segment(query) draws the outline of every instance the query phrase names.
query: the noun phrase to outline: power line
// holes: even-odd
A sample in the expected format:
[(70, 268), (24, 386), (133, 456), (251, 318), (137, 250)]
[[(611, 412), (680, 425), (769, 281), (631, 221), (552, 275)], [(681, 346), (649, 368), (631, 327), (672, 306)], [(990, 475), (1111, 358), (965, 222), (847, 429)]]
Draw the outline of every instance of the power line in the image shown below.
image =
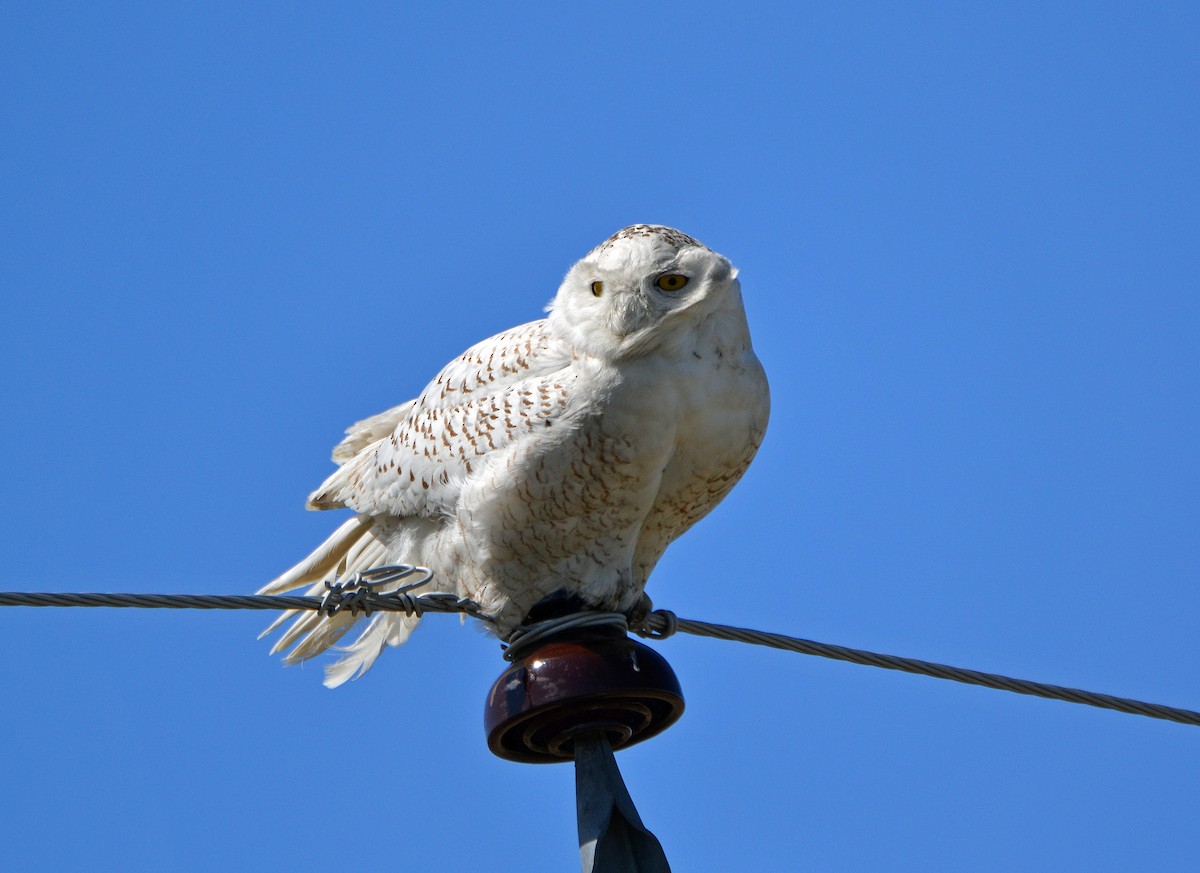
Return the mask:
[[(678, 631), (695, 635), (760, 645), (815, 656), (922, 675), (1022, 694), (1086, 705), (1192, 725), (1200, 725), (1200, 712), (1177, 708), (1094, 692), (1037, 682), (919, 660), (819, 642), (772, 633), (679, 618), (673, 618)], [(653, 633), (644, 635), (656, 636), (667, 630), (669, 620), (659, 610), (648, 614), (645, 625)]]
[(418, 595), (403, 593), (380, 594), (372, 592), (367, 596), (357, 598), (354, 606), (331, 606), (329, 594), (324, 597), (301, 595), (203, 595), (187, 594), (0, 592), (0, 606), (61, 607), (202, 609), (207, 610), (322, 610), (331, 614), (343, 608), (366, 614), (378, 611), (398, 611), (413, 615), (420, 615), (427, 612), (464, 613), (487, 620), (476, 604), (447, 593), (433, 593)]
[[(410, 589), (426, 583), (428, 578), (397, 592), (379, 593), (370, 587), (379, 583), (381, 571), (391, 571), (388, 581), (408, 575), (414, 568), (380, 568), (374, 577), (351, 578), (340, 584), (328, 584), (326, 596), (296, 595), (221, 595), (108, 593), (0, 592), (0, 606), (146, 608), (241, 610), (316, 610), (331, 614), (344, 610), (367, 614), (377, 611), (400, 611), (413, 616), (430, 612), (464, 613), (489, 623), (491, 619), (475, 602), (447, 593), (411, 594)], [(785, 635), (682, 618), (667, 610), (654, 610), (631, 629), (645, 638), (664, 639), (676, 632), (765, 646), (792, 652), (894, 670), (1186, 724), (1200, 726), (1199, 712), (1099, 693), (808, 640)]]

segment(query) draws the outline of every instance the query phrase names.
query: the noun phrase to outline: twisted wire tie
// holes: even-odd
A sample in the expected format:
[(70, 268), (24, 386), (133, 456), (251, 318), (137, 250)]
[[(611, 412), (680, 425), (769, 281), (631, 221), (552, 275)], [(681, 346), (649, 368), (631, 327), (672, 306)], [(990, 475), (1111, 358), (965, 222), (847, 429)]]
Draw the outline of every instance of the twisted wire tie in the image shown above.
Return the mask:
[(668, 638), (676, 634), (679, 628), (679, 620), (675, 613), (669, 610), (660, 609), (648, 612), (641, 624), (633, 629), (635, 633), (644, 638), (660, 640)]
[(568, 631), (602, 628), (616, 628), (623, 634), (630, 630), (626, 617), (620, 613), (593, 611), (581, 611), (564, 616), (549, 619), (518, 627), (505, 640), (503, 657), (509, 661), (519, 660), (546, 640)]
[[(331, 616), (348, 609), (352, 615), (370, 615), (374, 608), (378, 608), (381, 597), (389, 597), (393, 605), (410, 616), (423, 614), (419, 600), (407, 593), (430, 583), (433, 577), (429, 570), (411, 565), (391, 565), (353, 573), (344, 582), (325, 580), (326, 592), (317, 608), (319, 615)], [(423, 574), (420, 579), (389, 592), (378, 592), (377, 588), (406, 578), (417, 573)]]

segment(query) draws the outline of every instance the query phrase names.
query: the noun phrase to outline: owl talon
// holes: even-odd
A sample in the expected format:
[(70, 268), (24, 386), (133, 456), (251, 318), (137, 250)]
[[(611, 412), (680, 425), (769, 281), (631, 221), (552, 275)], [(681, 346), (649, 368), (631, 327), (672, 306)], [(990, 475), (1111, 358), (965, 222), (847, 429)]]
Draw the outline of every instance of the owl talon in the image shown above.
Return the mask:
[(631, 629), (640, 628), (649, 614), (653, 611), (653, 604), (651, 598), (643, 592), (638, 600), (626, 614), (628, 624)]

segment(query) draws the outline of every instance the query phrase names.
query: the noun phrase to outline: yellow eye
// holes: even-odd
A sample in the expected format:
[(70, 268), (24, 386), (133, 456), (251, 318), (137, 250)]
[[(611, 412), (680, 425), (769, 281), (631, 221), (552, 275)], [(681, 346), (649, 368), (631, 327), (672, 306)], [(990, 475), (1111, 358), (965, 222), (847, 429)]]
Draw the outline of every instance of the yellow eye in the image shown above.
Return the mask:
[(677, 291), (685, 287), (689, 280), (686, 276), (679, 274), (665, 274), (657, 279), (655, 283), (660, 289), (671, 292)]
[(591, 282), (591, 289), (593, 296), (598, 297), (602, 296), (603, 292), (603, 282), (598, 280)]

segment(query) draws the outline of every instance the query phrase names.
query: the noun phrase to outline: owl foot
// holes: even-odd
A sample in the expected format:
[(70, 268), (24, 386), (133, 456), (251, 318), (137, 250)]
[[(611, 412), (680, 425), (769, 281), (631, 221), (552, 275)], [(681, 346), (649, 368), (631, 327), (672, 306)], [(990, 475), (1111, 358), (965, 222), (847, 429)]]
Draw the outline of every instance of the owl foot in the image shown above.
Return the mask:
[(641, 627), (654, 607), (651, 598), (643, 592), (637, 601), (626, 614), (626, 619), (631, 630), (635, 630)]

